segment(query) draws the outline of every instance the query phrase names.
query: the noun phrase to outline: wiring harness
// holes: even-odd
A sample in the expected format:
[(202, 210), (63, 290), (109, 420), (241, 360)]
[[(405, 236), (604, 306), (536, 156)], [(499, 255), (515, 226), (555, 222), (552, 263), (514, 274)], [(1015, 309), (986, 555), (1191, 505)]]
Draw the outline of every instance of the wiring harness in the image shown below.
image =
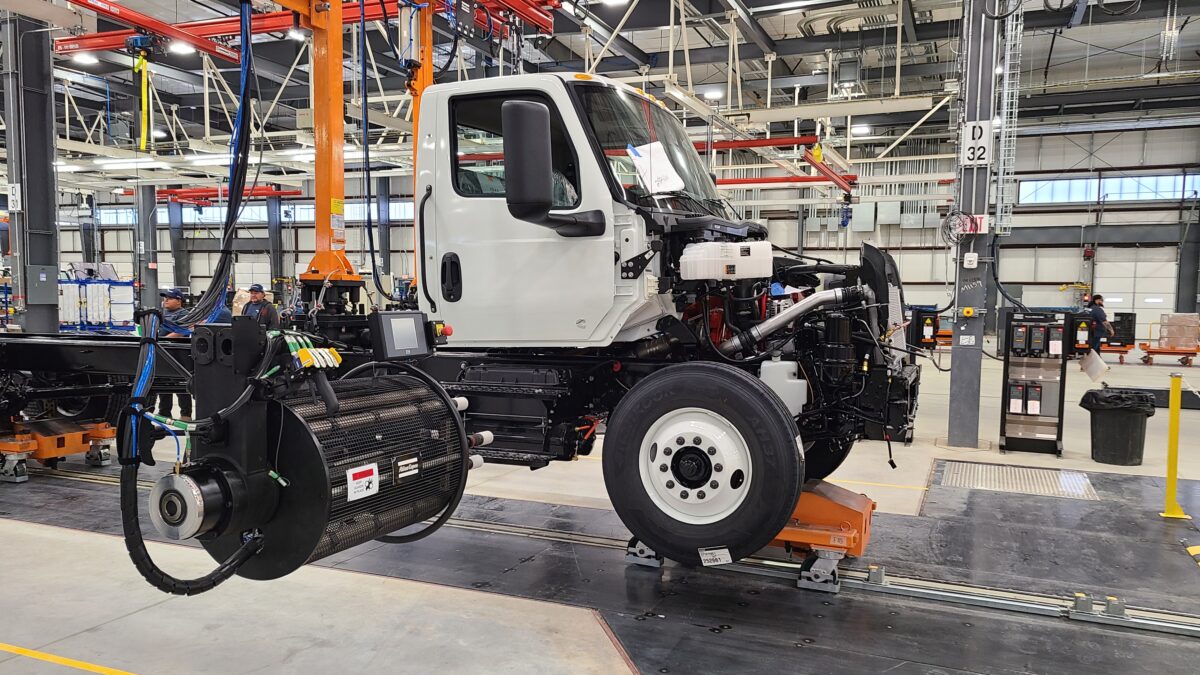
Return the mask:
[(138, 313), (138, 324), (142, 334), (135, 379), (129, 406), (124, 415), (128, 439), (123, 445), (119, 460), (121, 465), (120, 500), (124, 538), (128, 552), (135, 566), (147, 581), (164, 592), (179, 595), (192, 595), (210, 590), (234, 575), (243, 564), (261, 550), (263, 543), (261, 533), (244, 532), (242, 546), (210, 573), (195, 579), (186, 580), (177, 578), (160, 569), (153, 561), (147, 550), (142, 536), (138, 504), (138, 475), (141, 464), (154, 465), (152, 431), (156, 428), (175, 438), (178, 460), (183, 459), (176, 425), (162, 417), (151, 414), (147, 409), (154, 383), (157, 361), (161, 358), (187, 378), (189, 374), (156, 342), (160, 327), (172, 332), (188, 331), (185, 326), (212, 320), (220, 310), (233, 263), (232, 249), (249, 165), (253, 62), (251, 21), (253, 10), (249, 0), (241, 0), (239, 8), (241, 49), (239, 103), (231, 137), (227, 209), (222, 235), (222, 250), (208, 288), (194, 307), (172, 323), (163, 322), (159, 309), (146, 309)]

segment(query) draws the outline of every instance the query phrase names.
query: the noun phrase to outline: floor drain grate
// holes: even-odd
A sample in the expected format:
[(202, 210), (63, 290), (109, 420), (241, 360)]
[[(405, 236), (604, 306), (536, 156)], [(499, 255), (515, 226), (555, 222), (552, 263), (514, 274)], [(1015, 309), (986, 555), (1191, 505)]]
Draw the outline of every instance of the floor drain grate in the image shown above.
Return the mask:
[(1010, 466), (969, 462), (945, 461), (940, 482), (941, 486), (1005, 492), (1032, 495), (1098, 501), (1099, 497), (1092, 485), (1086, 473), (1076, 471)]

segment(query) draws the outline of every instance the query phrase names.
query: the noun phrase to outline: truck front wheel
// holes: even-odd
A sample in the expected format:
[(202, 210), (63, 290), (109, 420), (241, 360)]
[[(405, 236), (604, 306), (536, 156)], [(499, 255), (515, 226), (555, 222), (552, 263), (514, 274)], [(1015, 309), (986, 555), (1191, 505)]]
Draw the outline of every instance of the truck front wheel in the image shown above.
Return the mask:
[(726, 364), (693, 362), (668, 367), (641, 380), (622, 400), (609, 419), (603, 450), (603, 467), (607, 491), (618, 515), (637, 538), (667, 558), (690, 564), (699, 564), (701, 548), (726, 548), (734, 560), (750, 555), (768, 544), (786, 524), (796, 505), (804, 472), (799, 433), (787, 408), (761, 380)]

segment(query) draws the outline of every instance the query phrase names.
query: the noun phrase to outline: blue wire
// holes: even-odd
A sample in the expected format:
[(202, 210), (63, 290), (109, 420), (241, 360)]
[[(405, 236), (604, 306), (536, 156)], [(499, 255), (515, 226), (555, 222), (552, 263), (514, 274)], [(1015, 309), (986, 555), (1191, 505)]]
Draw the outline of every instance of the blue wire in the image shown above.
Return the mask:
[(174, 429), (167, 425), (151, 417), (146, 413), (142, 413), (142, 416), (154, 425), (164, 430), (171, 436), (175, 443), (176, 447), (176, 457), (177, 461), (181, 461), (182, 457), (182, 449), (178, 435)]

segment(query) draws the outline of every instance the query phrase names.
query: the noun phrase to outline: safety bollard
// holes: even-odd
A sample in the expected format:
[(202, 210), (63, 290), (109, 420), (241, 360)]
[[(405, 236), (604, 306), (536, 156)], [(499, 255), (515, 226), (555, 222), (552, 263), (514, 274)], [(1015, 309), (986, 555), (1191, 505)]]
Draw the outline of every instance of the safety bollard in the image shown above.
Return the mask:
[(1177, 499), (1178, 463), (1180, 424), (1180, 415), (1182, 404), (1182, 373), (1175, 372), (1170, 374), (1171, 380), (1169, 399), (1169, 418), (1167, 472), (1164, 511), (1160, 513), (1160, 517), (1178, 519), (1192, 519), (1184, 512)]

